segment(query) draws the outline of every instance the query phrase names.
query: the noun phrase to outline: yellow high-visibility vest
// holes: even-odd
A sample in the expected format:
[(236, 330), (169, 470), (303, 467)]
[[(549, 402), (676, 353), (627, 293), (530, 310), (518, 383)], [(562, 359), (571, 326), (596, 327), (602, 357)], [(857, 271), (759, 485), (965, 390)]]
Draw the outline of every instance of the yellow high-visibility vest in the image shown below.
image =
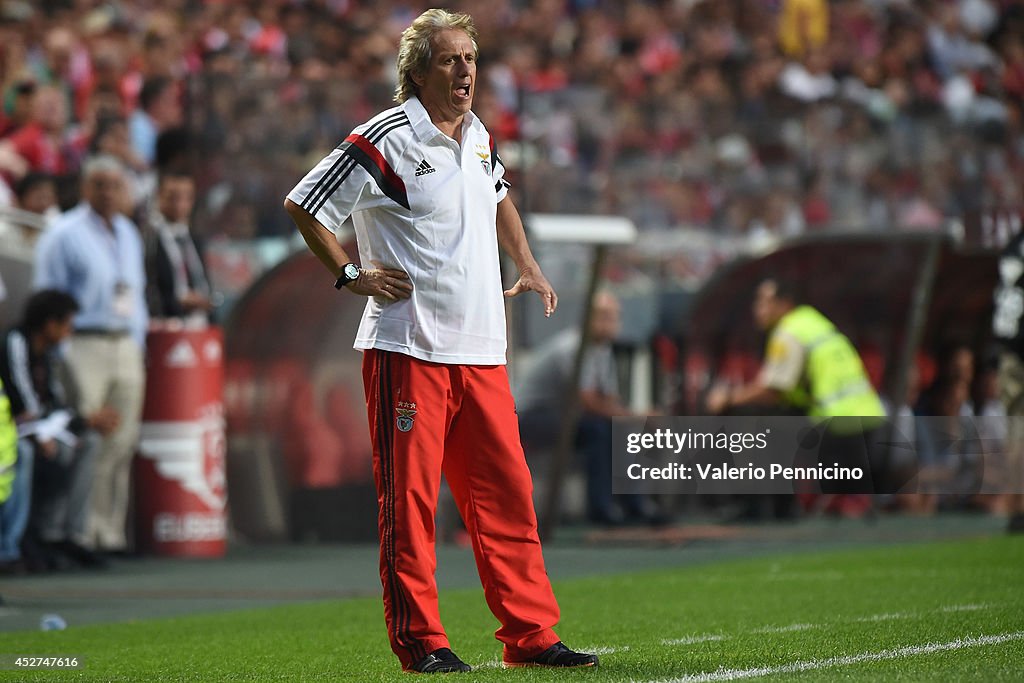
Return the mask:
[(0, 503), (5, 502), (10, 495), (15, 474), (15, 465), (17, 458), (17, 430), (11, 412), (9, 399), (0, 380)]
[(774, 333), (785, 333), (796, 339), (806, 351), (805, 367), (799, 386), (782, 394), (785, 401), (807, 412), (811, 417), (884, 417), (884, 408), (867, 375), (862, 360), (850, 341), (820, 312), (808, 305), (800, 305), (779, 319)]

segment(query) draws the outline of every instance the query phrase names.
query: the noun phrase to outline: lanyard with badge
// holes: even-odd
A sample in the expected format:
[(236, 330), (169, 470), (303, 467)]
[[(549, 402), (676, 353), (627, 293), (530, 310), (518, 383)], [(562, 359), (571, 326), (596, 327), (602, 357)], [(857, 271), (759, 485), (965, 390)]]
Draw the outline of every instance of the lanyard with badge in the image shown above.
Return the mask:
[(123, 276), (122, 270), (121, 245), (118, 239), (116, 227), (111, 223), (108, 231), (105, 233), (109, 239), (108, 246), (112, 248), (115, 269), (118, 274), (118, 278), (114, 286), (111, 310), (114, 315), (127, 321), (131, 319), (135, 311), (135, 307), (132, 287)]
[(132, 289), (130, 285), (123, 281), (119, 280), (115, 285), (112, 306), (113, 313), (117, 316), (126, 319), (130, 319), (134, 312), (134, 300), (132, 296)]

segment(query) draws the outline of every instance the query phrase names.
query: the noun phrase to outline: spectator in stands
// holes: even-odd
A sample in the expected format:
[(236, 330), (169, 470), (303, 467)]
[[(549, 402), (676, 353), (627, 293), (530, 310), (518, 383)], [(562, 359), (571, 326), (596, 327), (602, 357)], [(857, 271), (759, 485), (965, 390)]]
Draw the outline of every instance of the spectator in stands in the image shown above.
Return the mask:
[(118, 160), (126, 169), (126, 179), (122, 212), (131, 217), (136, 217), (152, 193), (155, 185), (155, 177), (148, 164), (133, 148), (130, 138), (127, 120), (119, 114), (101, 115), (96, 122), (94, 131), (90, 139), (89, 153), (93, 155), (109, 155)]
[(33, 111), (30, 120), (5, 140), (27, 162), (31, 170), (52, 175), (63, 175), (77, 172), (77, 153), (69, 143), (67, 126), (69, 122), (67, 103), (64, 95), (58, 88), (51, 86), (41, 86), (35, 96)]
[(17, 244), (30, 250), (41, 233), (59, 216), (60, 212), (56, 205), (56, 188), (54, 180), (51, 176), (40, 173), (29, 173), (18, 181), (14, 189), (15, 193), (14, 209), (9, 216), (0, 219), (0, 236), (10, 244)]
[(139, 96), (139, 108), (134, 111), (129, 120), (129, 129), (132, 147), (137, 155), (150, 166), (155, 163), (157, 139), (162, 132), (181, 125), (183, 121), (183, 115), (177, 82), (167, 77), (159, 76), (146, 81), (143, 86)]
[(59, 216), (60, 212), (57, 203), (56, 187), (53, 177), (42, 173), (29, 173), (18, 182), (15, 189), (19, 209), (44, 217), (45, 223), (51, 223)]
[(35, 108), (35, 98), (37, 91), (37, 84), (30, 80), (22, 80), (14, 86), (11, 108), (9, 113), (0, 113), (0, 139), (8, 137), (32, 120)]
[(125, 118), (119, 115), (103, 116), (98, 119), (95, 132), (91, 140), (90, 152), (94, 154), (106, 154), (117, 158), (128, 169), (134, 173), (144, 173), (148, 168), (148, 163), (136, 150), (132, 143), (127, 122)]
[(829, 8), (826, 0), (783, 0), (779, 20), (779, 43), (782, 50), (786, 55), (798, 58), (813, 50), (824, 47), (829, 36)]
[(169, 169), (160, 174), (155, 207), (150, 211), (145, 231), (148, 297), (151, 315), (155, 318), (179, 318), (195, 323), (205, 322), (211, 309), (211, 290), (199, 249), (189, 229), (195, 198), (195, 183), (191, 175)]
[[(684, 3), (517, 4), (481, 15), (481, 30), (505, 46), (482, 61), (480, 103), (491, 131), (516, 142), (529, 171), (521, 181), (536, 211), (612, 211), (635, 218), (642, 229), (685, 227), (716, 231), (733, 224), (714, 219), (762, 188), (750, 187), (751, 174), (708, 174), (708, 155), (720, 139), (739, 136), (750, 141), (749, 167), (763, 174), (815, 173), (821, 180), (791, 197), (798, 207), (813, 196), (833, 227), (886, 229), (901, 222), (933, 229), (993, 201), (978, 186), (980, 177), (1003, 178), (1010, 189), (1024, 185), (1024, 165), (1015, 162), (1012, 141), (1020, 137), (1022, 31), (1017, 6), (990, 2), (932, 3), (802, 0), (771, 2), (698, 0)], [(140, 148), (151, 149), (159, 116), (150, 110), (154, 84), (188, 82), (191, 127), (206, 132), (202, 149), (213, 160), (198, 181), (200, 204), (209, 190), (219, 203), (225, 187), (250, 198), (277, 197), (296, 173), (329, 145), (334, 131), (348, 128), (382, 106), (391, 87), (384, 64), (402, 8), (393, 0), (376, 3), (188, 3), (178, 12), (131, 0), (119, 4), (127, 21), (97, 21), (88, 2), (50, 14), (29, 3), (23, 31), (7, 38), (0, 80), (8, 90), (26, 80), (59, 87), (89, 136), (89, 110), (96, 98), (121, 100)], [(661, 179), (695, 170), (706, 180), (711, 207), (695, 220), (673, 213)], [(279, 235), (291, 228), (278, 212), (257, 202), (256, 235)], [(847, 120), (863, 115), (867, 128), (856, 140), (843, 139)], [(198, 234), (220, 229), (217, 210), (201, 213)], [(180, 120), (180, 103), (165, 92), (160, 98), (171, 118)], [(903, 186), (927, 189), (902, 212)], [(76, 27), (88, 25), (88, 40), (76, 35)]]
[(145, 381), (143, 351), (148, 323), (143, 245), (136, 226), (119, 211), (124, 203), (125, 170), (117, 160), (106, 155), (89, 159), (84, 166), (82, 182), (83, 202), (67, 213), (42, 237), (37, 247), (35, 265), (35, 288), (55, 288), (74, 295), (80, 307), (66, 357), (76, 392), (76, 406), (82, 414), (91, 414), (108, 402), (121, 417), (118, 428), (103, 437), (95, 463), (87, 538), (95, 548), (116, 553), (128, 551), (125, 525), (130, 491), (130, 466), (138, 435)]
[(117, 411), (105, 406), (86, 416), (79, 415), (69, 406), (59, 370), (61, 345), (71, 333), (73, 317), (79, 306), (70, 294), (56, 290), (42, 290), (32, 295), (26, 303), (21, 323), (4, 334), (0, 351), (0, 377), (7, 388), (12, 412), (20, 433), (18, 445), (18, 475), (14, 482), (21, 527), (14, 530), (19, 536), (28, 522), (29, 535), (23, 544), (29, 569), (36, 570), (56, 568), (68, 561), (84, 566), (102, 566), (103, 558), (83, 547), (93, 467), (94, 448), (75, 449), (79, 439), (95, 439), (91, 429), (105, 435), (117, 427)]
[(838, 87), (836, 81), (831, 72), (831, 67), (827, 54), (823, 48), (818, 47), (808, 50), (806, 56), (802, 62), (794, 62), (788, 65), (780, 75), (779, 85), (782, 91), (789, 96), (806, 103), (811, 103), (833, 97), (837, 92)]
[(70, 98), (78, 87), (82, 85), (85, 77), (83, 66), (84, 49), (74, 31), (69, 26), (51, 25), (47, 29), (40, 46), (42, 50), (29, 52), (29, 66), (39, 84), (52, 85), (64, 90)]
[(957, 4), (939, 3), (932, 8), (927, 31), (927, 38), (930, 57), (940, 77), (947, 79), (954, 77), (963, 70), (970, 71), (994, 63), (995, 57), (990, 49), (971, 35), (965, 28)]

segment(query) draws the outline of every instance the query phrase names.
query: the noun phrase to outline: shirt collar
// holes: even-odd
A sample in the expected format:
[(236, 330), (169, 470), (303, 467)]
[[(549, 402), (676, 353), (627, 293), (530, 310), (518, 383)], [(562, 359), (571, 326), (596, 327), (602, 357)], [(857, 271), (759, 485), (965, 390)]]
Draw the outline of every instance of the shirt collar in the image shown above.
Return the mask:
[[(96, 226), (104, 229), (107, 224), (105, 220), (98, 214), (88, 202), (83, 200), (80, 205), (84, 208), (89, 219)], [(109, 222), (111, 227), (115, 232), (119, 229), (119, 224), (122, 215), (119, 213), (115, 213)]]
[(189, 236), (189, 227), (187, 222), (174, 222), (168, 221), (164, 215), (155, 207), (151, 207), (149, 220), (150, 224), (157, 233), (165, 233), (175, 238), (181, 238)]
[[(447, 136), (432, 122), (428, 113), (416, 96), (411, 96), (402, 106), (410, 122), (411, 127), (421, 142), (428, 142), (439, 136)], [(465, 114), (463, 125), (463, 137), (468, 129), (476, 126), (478, 120), (471, 110)]]

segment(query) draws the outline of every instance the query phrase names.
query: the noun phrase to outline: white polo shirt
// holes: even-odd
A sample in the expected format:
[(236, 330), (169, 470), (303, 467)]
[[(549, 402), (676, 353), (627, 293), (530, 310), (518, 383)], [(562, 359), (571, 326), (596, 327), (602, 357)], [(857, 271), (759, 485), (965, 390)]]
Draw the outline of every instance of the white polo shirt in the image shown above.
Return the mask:
[(393, 302), (380, 296), (368, 299), (353, 347), (401, 352), (422, 360), (452, 364), (498, 365), (506, 363), (506, 329), (496, 230), (496, 205), (507, 196), (507, 182), (491, 136), (472, 112), (465, 114), (462, 145), (441, 132), (431, 121), (422, 104), (414, 97), (362, 124), (298, 183), (287, 196), (335, 233), (348, 216), (353, 217), (361, 265), (407, 271), (413, 286), (411, 298)]

